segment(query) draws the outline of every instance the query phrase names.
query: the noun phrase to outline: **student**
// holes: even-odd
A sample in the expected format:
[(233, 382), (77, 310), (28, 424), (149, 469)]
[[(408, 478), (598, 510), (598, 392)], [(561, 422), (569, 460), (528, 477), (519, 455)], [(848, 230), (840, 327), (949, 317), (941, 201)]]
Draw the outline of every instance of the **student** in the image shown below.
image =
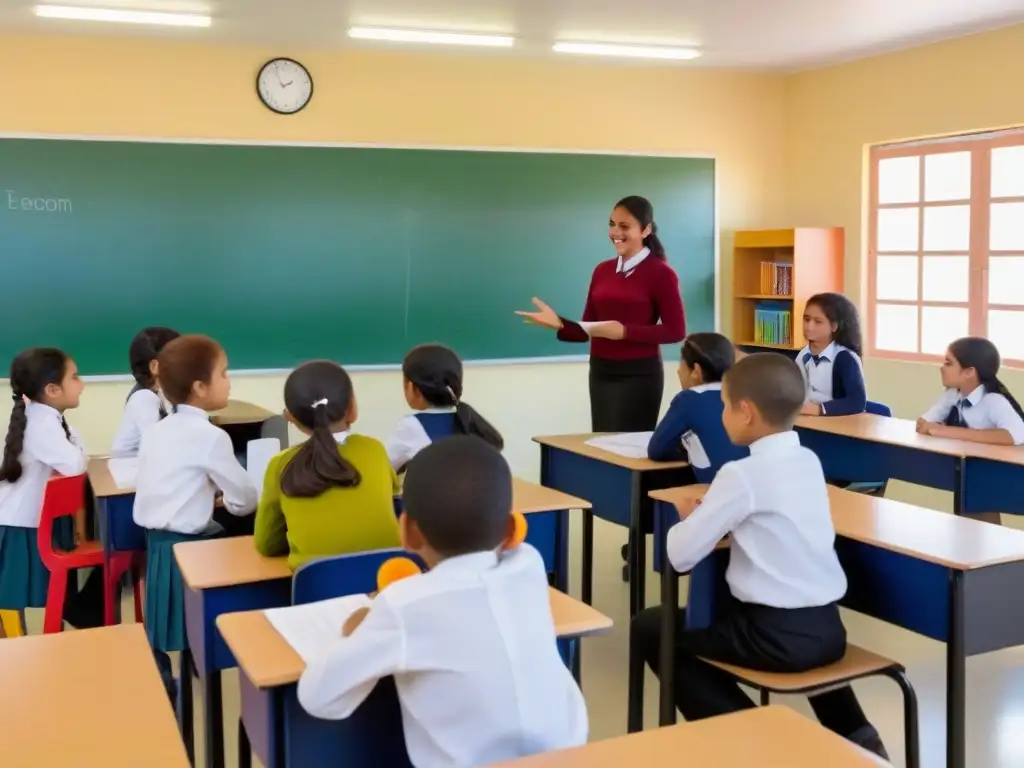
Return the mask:
[(404, 417), (398, 424), (394, 433), (387, 441), (387, 452), (396, 471), (400, 471), (421, 450), (435, 440), (457, 434), (476, 435), (499, 450), (503, 449), (503, 439), (499, 432), (467, 403), (462, 401), (463, 371), (462, 362), (453, 350), (440, 344), (425, 344), (412, 348), (403, 361), (404, 392), (407, 403), (417, 413)]
[(481, 440), (458, 435), (427, 447), (410, 463), (404, 487), (405, 511), (401, 518), (402, 544), (428, 564), (428, 572), (393, 583), (378, 593), (371, 608), (356, 612), (345, 624), (342, 637), (318, 659), (308, 665), (298, 684), (298, 700), (312, 716), (341, 720), (352, 714), (382, 677), (394, 676), (400, 702), (406, 743), (411, 762), (419, 768), (490, 765), (534, 753), (584, 744), (588, 735), (584, 697), (558, 654), (544, 565), (537, 551), (525, 543), (511, 551), (498, 551), (511, 532), (512, 480), (508, 464), (498, 451)]
[(278, 454), (268, 465), (255, 523), (255, 548), (265, 556), (287, 555), (293, 569), (312, 558), (400, 546), (399, 536), (393, 501), (399, 483), (383, 445), (373, 438), (350, 433), (358, 413), (351, 379), (340, 365), (325, 360), (303, 364), (291, 373), (284, 387), (286, 418), (311, 438), (306, 443)]
[(837, 293), (821, 293), (811, 297), (805, 306), (803, 318), (803, 333), (808, 343), (798, 354), (796, 358), (805, 381), (806, 401), (801, 412), (805, 415), (840, 416), (865, 412), (867, 400), (862, 364), (862, 341), (858, 311), (854, 304), (844, 295)]
[[(668, 534), (666, 553), (676, 571), (687, 572), (710, 553), (726, 534), (733, 538), (726, 578), (731, 595), (710, 628), (685, 631), (685, 611), (680, 611), (675, 670), (677, 706), (687, 720), (696, 720), (752, 707), (753, 703), (729, 675), (701, 660), (709, 659), (769, 672), (801, 672), (841, 660), (846, 650), (846, 635), (837, 604), (846, 592), (847, 581), (834, 549), (835, 533), (831, 520), (828, 495), (820, 461), (812, 451), (801, 446), (793, 427), (805, 398), (805, 385), (795, 364), (780, 354), (759, 352), (736, 363), (725, 376), (722, 390), (724, 426), (733, 442), (750, 447), (750, 457), (723, 465), (701, 502), (679, 507), (680, 521)], [(849, 686), (811, 698), (810, 703), (822, 724), (873, 753), (886, 755), (878, 734), (866, 718)], [(631, 623), (631, 641), (654, 671), (658, 671), (661, 607), (644, 610)]]
[[(35, 348), (24, 351), (14, 358), (10, 371), (13, 405), (0, 470), (0, 609), (19, 611), (45, 607), (50, 574), (40, 558), (37, 535), (47, 482), (54, 473), (66, 476), (80, 475), (86, 471), (87, 456), (80, 438), (64, 419), (64, 411), (78, 407), (83, 386), (75, 362), (61, 350), (48, 348)], [(54, 532), (54, 548), (68, 550), (74, 546), (74, 526), (71, 517), (57, 522)]]
[(722, 424), (721, 380), (735, 361), (735, 349), (727, 338), (717, 333), (696, 333), (687, 337), (682, 346), (678, 375), (682, 391), (673, 399), (668, 411), (654, 431), (648, 446), (649, 458), (656, 461), (687, 460), (692, 468), (698, 482), (709, 483), (723, 464), (750, 455), (748, 450), (731, 442)]
[[(252, 514), (257, 504), (257, 489), (235, 457), (229, 435), (211, 423), (206, 413), (226, 407), (231, 389), (226, 354), (217, 342), (204, 336), (186, 335), (165, 344), (158, 357), (158, 380), (161, 391), (172, 406), (171, 414), (144, 432), (139, 451), (133, 520), (147, 531), (147, 553), (145, 619), (147, 633), (155, 650), (162, 654), (187, 648), (182, 607), (183, 583), (172, 550), (174, 544), (216, 535), (222, 530), (213, 520), (215, 497), (219, 490), (223, 507), (234, 516)], [(170, 660), (157, 655), (166, 678)]]
[(137, 455), (142, 433), (167, 415), (166, 409), (156, 384), (158, 354), (167, 343), (180, 336), (177, 331), (163, 327), (149, 327), (138, 333), (131, 342), (129, 353), (131, 371), (136, 382), (127, 400), (121, 423), (112, 445), (112, 455), (119, 457), (132, 457)]

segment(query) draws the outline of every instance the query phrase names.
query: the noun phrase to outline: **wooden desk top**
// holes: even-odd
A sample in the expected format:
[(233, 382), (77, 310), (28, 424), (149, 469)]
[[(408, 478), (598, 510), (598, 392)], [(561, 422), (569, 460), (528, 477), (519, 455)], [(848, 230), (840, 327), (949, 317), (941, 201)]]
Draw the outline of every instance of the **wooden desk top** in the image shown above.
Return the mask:
[[(893, 500), (869, 496), (828, 486), (832, 518), (837, 535), (872, 545), (956, 570), (969, 570), (1024, 560), (1024, 532)], [(650, 492), (651, 498), (672, 503), (680, 499), (704, 496), (708, 485), (694, 485)]]
[(260, 423), (272, 417), (279, 415), (257, 405), (241, 401), (230, 400), (227, 407), (223, 409), (210, 414), (211, 422), (218, 426), (223, 426), (235, 424)]
[(646, 459), (634, 459), (609, 452), (586, 444), (588, 440), (610, 433), (587, 433), (589, 434), (536, 436), (532, 439), (539, 444), (563, 450), (635, 471), (649, 471), (681, 468), (687, 466), (686, 462), (679, 461), (667, 462), (657, 462)]
[[(268, 688), (297, 682), (305, 668), (303, 661), (267, 620), (263, 611), (248, 611), (221, 615), (217, 619), (217, 627), (248, 679), (258, 688)], [(593, 608), (549, 587), (549, 599), (558, 637), (580, 637), (605, 633), (612, 628), (612, 620)]]
[(670, 768), (680, 764), (726, 768), (870, 768), (886, 764), (864, 753), (842, 738), (789, 708), (777, 705), (751, 709), (741, 712), (595, 742), (577, 748), (546, 753), (501, 764), (493, 768), (617, 768), (628, 765)]
[(916, 450), (955, 456), (965, 456), (969, 445), (963, 441), (922, 435), (916, 432), (916, 421), (863, 413), (849, 416), (823, 417), (803, 416), (799, 417), (796, 426), (801, 428), (862, 439), (868, 441), (903, 446)]
[(572, 509), (588, 509), (592, 506), (590, 502), (519, 478), (513, 478), (513, 509), (523, 514), (527, 514)]
[(96, 498), (104, 498), (134, 494), (134, 487), (119, 487), (110, 472), (108, 465), (109, 457), (89, 458), (87, 469), (87, 474)]
[(4, 733), (0, 750), (4, 766), (56, 766), (72, 764), (86, 768), (188, 768), (189, 763), (171, 708), (142, 625), (119, 626), (3, 640), (0, 644), (0, 715)]
[(239, 536), (202, 541), (179, 543), (174, 546), (174, 553), (186, 585), (191, 589), (197, 590), (274, 580), (292, 577), (293, 573), (287, 562), (287, 557), (265, 558), (256, 551), (253, 536)]

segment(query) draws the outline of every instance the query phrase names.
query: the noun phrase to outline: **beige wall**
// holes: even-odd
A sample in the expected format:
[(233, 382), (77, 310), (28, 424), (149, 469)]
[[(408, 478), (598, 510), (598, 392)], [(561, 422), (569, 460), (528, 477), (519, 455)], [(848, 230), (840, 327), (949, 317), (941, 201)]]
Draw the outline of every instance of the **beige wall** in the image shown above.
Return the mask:
[[(476, 55), (310, 52), (113, 39), (0, 38), (0, 71), (5, 73), (0, 133), (22, 132), (129, 136), (618, 150), (710, 154), (718, 157), (721, 230), (783, 224), (785, 84), (781, 76), (685, 69), (606, 66)], [(527, 476), (536, 472), (536, 453), (529, 440), (533, 434), (587, 429), (586, 365), (553, 365), (473, 368), (468, 375), (466, 396), (504, 431), (515, 470)], [(254, 90), (255, 72), (266, 59), (279, 54), (295, 55), (311, 69), (317, 90), (309, 109), (293, 117), (276, 117), (258, 103)], [(79, 410), (68, 417), (80, 427), (92, 452), (107, 450), (116, 428), (128, 384), (91, 384)], [(357, 375), (363, 431), (383, 437), (403, 411), (400, 380), (394, 372)], [(282, 377), (237, 378), (235, 396), (280, 409)], [(723, 285), (728, 285), (728, 262), (723, 263)], [(538, 276), (537, 294), (544, 295), (543, 278)], [(595, 262), (608, 254), (594, 253)]]
[[(863, 298), (864, 202), (867, 145), (892, 141), (1024, 124), (1024, 25), (801, 74), (786, 80), (787, 151), (786, 175), (789, 217), (794, 225), (843, 225), (847, 232), (846, 291), (859, 302)], [(891, 404), (900, 416), (917, 417), (941, 390), (935, 366), (868, 359), (866, 369), (870, 398)], [(901, 487), (896, 495), (912, 500), (949, 507), (949, 497)], [(1008, 372), (1004, 378), (1011, 389), (1024, 394), (1024, 373)]]

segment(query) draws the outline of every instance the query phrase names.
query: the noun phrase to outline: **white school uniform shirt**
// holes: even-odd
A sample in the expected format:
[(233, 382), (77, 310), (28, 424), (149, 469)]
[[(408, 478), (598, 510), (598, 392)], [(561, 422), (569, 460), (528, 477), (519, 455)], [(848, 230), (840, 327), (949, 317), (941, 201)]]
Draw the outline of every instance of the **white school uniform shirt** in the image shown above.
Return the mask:
[(947, 389), (940, 398), (922, 417), (925, 421), (943, 423), (953, 408), (959, 408), (962, 422), (970, 429), (1003, 429), (1010, 433), (1015, 445), (1024, 445), (1024, 422), (1006, 397), (996, 392), (989, 392), (984, 385), (980, 385), (966, 397), (962, 397), (958, 389)]
[(743, 602), (788, 609), (823, 606), (837, 601), (846, 593), (847, 581), (834, 549), (835, 533), (831, 518), (828, 493), (820, 461), (810, 449), (801, 446), (797, 435), (792, 429), (756, 440), (750, 447), (750, 457), (722, 465), (703, 500), (690, 517), (669, 529), (666, 554), (678, 572), (687, 572), (711, 552), (724, 535), (732, 533), (730, 560), (726, 576), (733, 597)]
[(857, 354), (844, 346), (832, 341), (818, 356), (817, 364), (812, 360), (804, 361), (805, 355), (811, 354), (809, 344), (801, 349), (797, 355), (796, 359), (804, 379), (807, 391), (806, 401), (818, 404), (827, 403), (833, 400), (833, 365), (838, 354), (844, 351), (848, 352), (856, 361), (863, 371), (862, 362)]
[(258, 499), (258, 490), (249, 475), (236, 459), (230, 438), (226, 432), (212, 424), (204, 410), (180, 404), (176, 410), (146, 431), (140, 445), (133, 517), (135, 522), (144, 528), (190, 534), (203, 533), (208, 527), (213, 516), (215, 494), (219, 489), (223, 494), (223, 505), (232, 514), (241, 516), (254, 512)]
[(379, 593), (363, 623), (347, 638), (340, 638), (319, 659), (307, 666), (298, 684), (298, 700), (314, 716), (326, 719), (346, 719), (367, 698), (379, 679), (393, 674), (401, 707), (404, 733), (410, 761), (418, 768), (467, 768), (488, 765), (535, 753), (581, 745), (587, 741), (588, 723), (584, 697), (558, 653), (543, 561), (534, 548), (524, 543), (514, 551), (477, 553), (446, 559), (427, 573), (398, 581)]
[[(414, 414), (409, 414), (401, 419), (396, 426), (395, 430), (385, 443), (386, 450), (394, 470), (399, 471), (422, 450), (431, 444), (431, 440), (421, 423)], [(453, 408), (429, 408), (419, 412), (429, 414), (449, 414), (453, 412)]]
[(30, 528), (38, 528), (46, 486), (51, 476), (55, 473), (66, 476), (80, 475), (86, 471), (87, 455), (78, 433), (70, 427), (71, 441), (63, 429), (61, 413), (52, 407), (31, 401), (26, 407), (26, 425), (20, 461), (23, 469), (22, 475), (16, 483), (0, 482), (0, 525)]
[[(160, 395), (152, 390), (144, 388), (133, 393), (126, 403), (120, 426), (113, 442), (112, 455), (116, 457), (132, 457), (138, 454), (143, 432), (160, 421), (160, 410), (163, 403)], [(164, 409), (169, 412), (170, 408)]]
[(620, 254), (617, 258), (616, 272), (625, 274), (628, 277), (636, 267), (650, 255), (650, 248), (644, 247), (634, 255), (624, 260)]

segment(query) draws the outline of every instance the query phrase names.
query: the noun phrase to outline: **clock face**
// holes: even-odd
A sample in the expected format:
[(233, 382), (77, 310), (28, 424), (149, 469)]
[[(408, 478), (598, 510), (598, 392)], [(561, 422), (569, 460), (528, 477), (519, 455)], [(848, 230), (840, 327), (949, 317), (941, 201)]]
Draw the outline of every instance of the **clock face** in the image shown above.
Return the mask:
[(310, 101), (313, 90), (313, 81), (305, 67), (296, 61), (285, 58), (278, 58), (270, 61), (263, 66), (257, 78), (257, 91), (262, 101), (269, 109), (280, 114), (294, 114), (303, 109)]

